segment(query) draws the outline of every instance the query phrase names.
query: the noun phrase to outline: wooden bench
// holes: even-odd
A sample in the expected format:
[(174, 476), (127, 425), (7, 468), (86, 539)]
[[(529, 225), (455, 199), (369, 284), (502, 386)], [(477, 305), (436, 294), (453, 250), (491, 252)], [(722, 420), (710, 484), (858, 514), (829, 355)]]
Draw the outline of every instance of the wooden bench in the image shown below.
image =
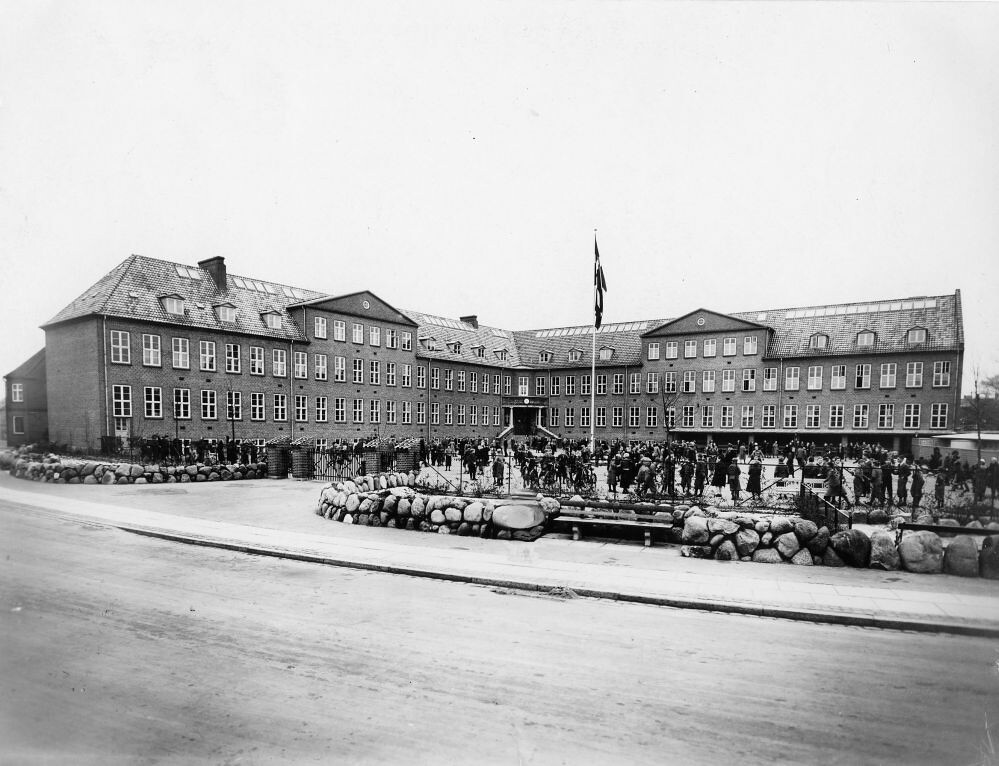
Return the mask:
[(649, 548), (652, 544), (652, 530), (669, 530), (673, 528), (672, 519), (642, 514), (627, 513), (619, 514), (604, 512), (595, 512), (586, 514), (564, 513), (553, 519), (553, 523), (562, 522), (571, 526), (572, 537), (574, 541), (582, 540), (582, 527), (606, 528), (619, 527), (628, 527), (642, 529), (644, 536), (644, 545)]

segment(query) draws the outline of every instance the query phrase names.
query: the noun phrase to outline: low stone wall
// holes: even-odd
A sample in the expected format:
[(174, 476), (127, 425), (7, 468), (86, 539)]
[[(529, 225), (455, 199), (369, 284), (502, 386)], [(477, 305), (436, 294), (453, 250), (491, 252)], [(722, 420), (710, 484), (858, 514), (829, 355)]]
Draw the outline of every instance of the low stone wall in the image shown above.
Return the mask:
[(684, 511), (681, 554), (689, 557), (749, 561), (774, 564), (787, 563), (802, 565), (847, 566), (885, 570), (902, 570), (920, 573), (945, 573), (960, 576), (999, 579), (999, 535), (984, 537), (980, 552), (975, 537), (960, 534), (960, 527), (955, 527), (955, 536), (946, 547), (939, 535), (930, 531), (905, 532), (897, 545), (894, 531), (876, 529), (869, 535), (856, 528), (833, 533), (809, 520), (796, 517), (753, 518), (732, 513), (719, 513), (715, 518), (696, 507)]
[(10, 468), (10, 474), (16, 478), (36, 481), (69, 484), (150, 484), (219, 481), (266, 478), (266, 463), (171, 466), (163, 466), (156, 464), (119, 463), (80, 460), (51, 456), (38, 459), (18, 456)]
[(446, 534), (513, 540), (532, 541), (544, 534), (548, 518), (559, 512), (558, 501), (545, 498), (534, 501), (512, 501), (438, 495), (417, 492), (415, 488), (415, 474), (389, 473), (357, 478), (353, 480), (327, 484), (322, 488), (316, 508), (317, 514), (331, 520), (349, 524), (394, 528)]

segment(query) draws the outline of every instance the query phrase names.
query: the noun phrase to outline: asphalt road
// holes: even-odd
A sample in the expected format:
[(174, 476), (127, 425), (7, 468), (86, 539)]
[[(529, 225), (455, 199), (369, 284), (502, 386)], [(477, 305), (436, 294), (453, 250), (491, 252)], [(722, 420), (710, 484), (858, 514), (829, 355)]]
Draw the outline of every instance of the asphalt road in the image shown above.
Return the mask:
[(0, 507), (0, 757), (2, 763), (365, 763), (379, 764), (800, 763), (980, 764), (986, 721), (999, 722), (999, 643), (983, 639), (850, 628), (512, 592), (467, 585), (290, 562), (163, 542), (9, 506)]

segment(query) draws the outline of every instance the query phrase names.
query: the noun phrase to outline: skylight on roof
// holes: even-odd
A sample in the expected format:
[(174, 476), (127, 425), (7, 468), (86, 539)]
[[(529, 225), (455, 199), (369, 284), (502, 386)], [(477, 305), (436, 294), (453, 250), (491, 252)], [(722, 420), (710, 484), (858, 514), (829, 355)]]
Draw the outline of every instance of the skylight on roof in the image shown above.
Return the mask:
[(835, 306), (815, 307), (788, 310), (785, 314), (785, 319), (791, 319), (838, 315), (876, 313), (907, 310), (937, 308), (937, 302), (935, 298), (925, 298), (925, 299), (888, 302), (855, 304)]
[(177, 274), (182, 277), (200, 281), (202, 278), (200, 271), (179, 264), (175, 266)]

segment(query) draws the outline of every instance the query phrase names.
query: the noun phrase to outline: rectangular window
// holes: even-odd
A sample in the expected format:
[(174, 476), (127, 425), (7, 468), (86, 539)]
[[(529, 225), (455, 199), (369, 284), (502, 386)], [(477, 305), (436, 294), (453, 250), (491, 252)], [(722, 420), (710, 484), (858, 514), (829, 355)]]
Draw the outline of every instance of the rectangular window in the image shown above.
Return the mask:
[(880, 376), (879, 387), (882, 389), (893, 389), (896, 385), (896, 373), (897, 365), (894, 363), (882, 363), (880, 366)]
[(401, 423), (404, 425), (408, 425), (412, 424), (412, 403), (407, 400), (401, 401)]
[(797, 428), (797, 405), (785, 405), (784, 408), (783, 427), (786, 429), (790, 429)]
[(714, 428), (714, 423), (713, 415), (714, 413), (714, 405), (704, 405), (701, 411), (702, 415), (702, 419), (701, 428)]
[[(507, 374), (504, 378), (504, 387), (503, 394), (508, 396), (511, 392), (512, 377)], [(568, 394), (568, 388), (567, 391)]]
[(921, 405), (916, 403), (911, 403), (904, 406), (903, 423), (903, 428), (908, 429), (918, 429), (920, 424), (920, 417)]
[(130, 333), (125, 331), (112, 330), (110, 333), (111, 341), (111, 362), (117, 364), (130, 364)]
[(381, 332), (379, 327), (369, 327), (369, 345), (377, 347), (381, 345)]
[(845, 390), (846, 386), (846, 365), (833, 365), (831, 368), (831, 382), (830, 386), (831, 390)]
[(287, 373), (286, 368), (287, 352), (282, 349), (272, 349), (272, 375), (276, 377), (285, 377)]
[(501, 379), (499, 374), (495, 374), (493, 377), (493, 394), (500, 394), (501, 391), (500, 380)]
[(648, 406), (646, 409), (646, 423), (648, 428), (658, 428), (658, 410), (656, 406)]
[(225, 360), (226, 372), (237, 374), (241, 372), (241, 365), (240, 346), (237, 344), (225, 344)]
[(252, 421), (263, 421), (265, 418), (265, 402), (263, 393), (250, 393), (250, 416)]
[(294, 377), (297, 379), (308, 379), (308, 370), (307, 366), (308, 356), (307, 352), (294, 352)]
[[(542, 377), (537, 377), (535, 380), (535, 395), (539, 397), (546, 396), (546, 378)], [(604, 388), (606, 394), (606, 376), (598, 376), (598, 389), (599, 387), (599, 378), (604, 377)]]
[(381, 401), (377, 399), (372, 399), (369, 406), (370, 418), (369, 422), (373, 424), (377, 424), (381, 422)]
[(412, 388), (412, 365), (407, 363), (402, 364), (401, 387)]
[(716, 381), (716, 374), (714, 370), (705, 370), (702, 374), (702, 391), (706, 393), (712, 393), (715, 391)]
[(660, 376), (658, 372), (647, 372), (646, 389), (647, 393), (654, 394), (659, 392)]
[(734, 407), (731, 405), (723, 405), (721, 408), (721, 419), (720, 426), (723, 428), (732, 428), (734, 425)]
[(356, 357), (352, 362), (352, 382), (355, 384), (363, 384), (364, 380), (364, 360)]
[(607, 391), (607, 378), (606, 374), (598, 374), (596, 378), (596, 394), (601, 395), (606, 395)]
[(471, 405), (469, 408), (469, 424), (473, 426), (478, 425), (478, 413), (477, 409), (475, 405)]
[(761, 428), (776, 428), (776, 405), (770, 404), (762, 405), (761, 420)]
[(694, 407), (691, 405), (684, 405), (682, 408), (682, 413), (681, 428), (694, 428)]
[(746, 429), (751, 429), (755, 427), (755, 409), (753, 405), (743, 405), (741, 408), (741, 428)]
[(723, 356), (732, 356), (736, 355), (737, 341), (735, 337), (726, 337), (723, 341)]
[(623, 414), (624, 408), (620, 406), (614, 406), (612, 409), (612, 419), (611, 423), (613, 428), (621, 428), (623, 425)]
[(14, 415), (12, 418), (12, 433), (18, 435), (23, 435), (25, 432), (25, 417), (20, 415)]
[(286, 421), (288, 417), (287, 410), (287, 395), (282, 393), (273, 395), (273, 420), (281, 422), (282, 421)]
[(756, 369), (744, 369), (743, 373), (742, 390), (745, 392), (754, 392), (756, 389)]
[(346, 399), (343, 397), (336, 397), (334, 400), (334, 422), (339, 423), (346, 423)]
[(845, 407), (841, 404), (836, 405), (829, 405), (828, 417), (829, 427), (832, 428), (840, 429), (844, 427)]
[(174, 369), (190, 369), (189, 341), (187, 338), (178, 338), (172, 338), (172, 365)]
[(395, 386), (397, 377), (396, 368), (397, 366), (395, 362), (386, 362), (386, 385), (391, 386)]
[(638, 428), (640, 424), (640, 407), (636, 406), (631, 406), (629, 409), (629, 427), (634, 428)]
[(658, 360), (660, 357), (660, 344), (657, 342), (651, 342), (648, 344), (647, 359), (651, 361)]
[(821, 406), (817, 404), (808, 404), (806, 407), (806, 412), (805, 427), (811, 429), (816, 429), (820, 427), (820, 414)]
[(682, 391), (685, 393), (696, 393), (696, 372), (692, 371), (684, 371), (683, 378)]
[(796, 367), (785, 367), (785, 378), (784, 391), (795, 391), (799, 390), (800, 384), (800, 368), (795, 366)]
[(390, 400), (385, 403), (386, 424), (393, 425), (398, 424), (397, 407), (397, 402)]
[(712, 358), (717, 356), (717, 339), (705, 339), (703, 342), (703, 356), (706, 358)]
[[(334, 356), (334, 381), (339, 382), (346, 382), (345, 363), (345, 357), (341, 356)], [(315, 359), (316, 373), (317, 379), (326, 380), (326, 354), (317, 354)]]
[(823, 367), (819, 365), (819, 366), (808, 366), (807, 389), (810, 390), (822, 390), (823, 374)]
[(559, 408), (553, 407), (549, 409), (549, 416), (550, 426), (554, 428), (558, 427), (560, 415)]
[(161, 366), (161, 337), (157, 334), (143, 334), (142, 338), (143, 348), (143, 366)]
[(466, 374), (464, 370), (457, 370), (457, 391), (462, 392), (466, 391)]
[(584, 396), (590, 395), (591, 389), (591, 378), (590, 374), (580, 375), (580, 394)]
[(637, 394), (641, 393), (641, 373), (630, 373), (629, 386), (629, 390), (631, 394)]
[(412, 333), (409, 331), (402, 331), (401, 336), (401, 350), (408, 351), (412, 351)]
[(325, 423), (328, 419), (328, 398), (325, 396), (316, 396), (316, 421), (320, 423)]
[(744, 344), (743, 355), (753, 355), (757, 353), (758, 345), (757, 336), (748, 336), (744, 338)]
[(855, 389), (869, 389), (871, 385), (871, 364), (859, 364), (856, 366), (855, 385)]
[(144, 387), (144, 416), (147, 418), (154, 418), (158, 419), (163, 417), (162, 406), (162, 389), (159, 387)]
[[(363, 324), (359, 323), (352, 323), (352, 342), (356, 344), (363, 344), (364, 340), (364, 331)], [(362, 421), (354, 421), (357, 422), (364, 422)], [(363, 417), (363, 410), (362, 412), (362, 419)]]
[(576, 380), (575, 376), (565, 376), (565, 392), (567, 396), (574, 396), (576, 393)]
[(500, 426), (500, 418), (501, 414), (500, 407), (496, 406), (497, 407), (493, 407), (493, 426)]
[(684, 340), (684, 358), (696, 358), (697, 354), (697, 340)]
[(923, 362), (908, 362), (906, 365), (906, 388), (915, 388), (922, 387), (923, 371)]
[(674, 429), (676, 425), (676, 407), (667, 407), (665, 413), (665, 423), (666, 427), (670, 429)]
[(529, 395), (529, 376), (518, 376), (518, 396), (525, 397)]
[(596, 416), (595, 427), (606, 427), (606, 406), (598, 406), (596, 409)]
[(356, 424), (364, 423), (364, 400), (357, 398), (353, 399), (352, 408), (352, 421)]
[(174, 419), (191, 419), (190, 404), (190, 389), (174, 389)]
[(201, 390), (201, 420), (213, 420), (217, 419), (217, 395), (215, 390)]
[(444, 390), (449, 391), (453, 390), (453, 383), (454, 371), (451, 369), (444, 369)]
[(948, 361), (936, 361), (933, 367), (933, 378), (932, 383), (933, 387), (944, 387), (950, 385), (950, 375), (951, 363)]
[[(559, 396), (561, 392), (560, 388), (561, 384), (561, 377), (556, 375), (551, 377), (551, 396)], [(487, 394), (489, 392), (484, 390)]]
[(612, 380), (612, 393), (615, 395), (620, 395), (624, 393), (624, 373), (614, 373)]
[(580, 427), (584, 428), (588, 428), (590, 425), (590, 407), (580, 407)]
[(306, 422), (308, 419), (308, 397), (305, 395), (295, 395), (295, 422)]
[(856, 404), (854, 408), (853, 429), (867, 429), (869, 426), (869, 404)]
[(231, 421), (242, 420), (241, 399), (241, 392), (237, 391), (226, 391), (227, 419)]
[(440, 403), (435, 401), (431, 403), (430, 416), (432, 426), (433, 425), (440, 425)]
[(427, 380), (426, 379), (426, 367), (422, 365), (417, 365), (417, 383), (416, 387), (419, 389), (426, 389)]
[(663, 389), (665, 393), (676, 393), (677, 389), (677, 384), (676, 373), (671, 371), (663, 373)]
[(314, 317), (314, 337), (318, 339), (327, 339), (327, 319), (324, 317)]
[(394, 329), (386, 328), (385, 333), (385, 344), (386, 348), (394, 349), (398, 348), (398, 332)]
[(453, 425), (453, 405), (450, 403), (445, 403), (445, 407), (444, 418), (445, 425)]
[(777, 391), (777, 376), (778, 368), (774, 367), (764, 368), (763, 385), (763, 391)]
[(333, 325), (334, 331), (333, 340), (342, 342), (346, 340), (345, 327), (345, 320), (334, 320)]
[(734, 392), (735, 388), (735, 370), (727, 369), (723, 370), (722, 381), (722, 392)]
[(316, 380), (320, 380), (324, 381), (328, 379), (328, 373), (327, 369), (328, 365), (328, 359), (326, 354), (318, 354), (314, 354), (314, 368)]
[(380, 360), (371, 360), (369, 363), (369, 385), (381, 385), (380, 374)]
[(426, 411), (426, 402), (419, 401), (416, 408), (417, 410), (417, 424), (426, 424), (427, 420)]
[(11, 383), (11, 400), (14, 402), (24, 402), (24, 385), (21, 383)]
[(249, 373), (252, 375), (264, 375), (264, 349), (261, 347), (249, 346)]
[(667, 341), (665, 344), (665, 359), (676, 359), (678, 356), (678, 341)]
[(948, 403), (932, 403), (931, 410), (930, 429), (945, 429), (947, 424)]
[[(478, 373), (474, 371), (469, 371), (469, 390), (473, 393), (477, 393), (478, 389)], [(486, 376), (487, 380), (486, 387), (488, 387), (488, 376)]]
[(214, 341), (200, 341), (199, 348), (200, 370), (205, 371), (216, 371), (216, 346)]
[(573, 428), (575, 425), (575, 412), (574, 408), (567, 408), (565, 415), (565, 424), (566, 428)]
[(881, 429), (891, 429), (894, 425), (894, 409), (895, 405), (892, 403), (883, 403), (878, 405), (878, 420), (877, 427)]

